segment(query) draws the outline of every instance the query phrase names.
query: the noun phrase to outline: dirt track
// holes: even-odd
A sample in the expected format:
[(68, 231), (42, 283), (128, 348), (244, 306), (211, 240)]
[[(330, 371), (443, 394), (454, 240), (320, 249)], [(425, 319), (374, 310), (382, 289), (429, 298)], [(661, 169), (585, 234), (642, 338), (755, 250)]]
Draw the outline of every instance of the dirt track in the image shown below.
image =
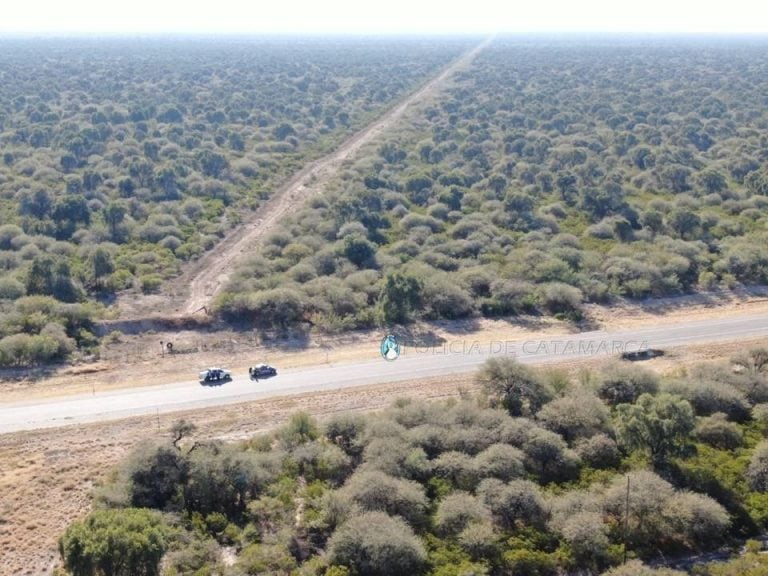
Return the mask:
[(254, 213), (251, 220), (246, 222), (182, 272), (181, 276), (171, 281), (178, 294), (185, 294), (184, 302), (174, 304), (173, 294), (151, 296), (125, 295), (117, 300), (121, 318), (126, 319), (155, 315), (175, 313), (181, 315), (193, 314), (209, 304), (225, 285), (238, 260), (261, 239), (276, 229), (282, 219), (312, 196), (322, 192), (324, 187), (344, 163), (364, 145), (368, 143), (401, 119), (407, 109), (417, 102), (429, 97), (456, 71), (468, 65), (491, 40), (487, 39), (445, 68), (442, 72), (388, 111), (380, 118), (344, 141), (335, 151), (310, 163), (272, 194), (268, 200)]

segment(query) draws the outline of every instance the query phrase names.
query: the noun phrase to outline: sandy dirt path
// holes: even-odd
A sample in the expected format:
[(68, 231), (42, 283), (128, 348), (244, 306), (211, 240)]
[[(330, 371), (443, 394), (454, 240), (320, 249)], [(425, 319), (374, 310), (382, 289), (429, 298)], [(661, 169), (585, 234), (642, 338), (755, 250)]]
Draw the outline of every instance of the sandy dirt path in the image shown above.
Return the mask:
[(187, 294), (185, 300), (175, 302), (169, 294), (144, 296), (128, 293), (117, 299), (121, 319), (132, 319), (155, 315), (191, 315), (207, 306), (225, 285), (238, 260), (250, 251), (259, 241), (278, 228), (283, 218), (295, 210), (311, 197), (322, 192), (325, 186), (336, 174), (343, 164), (367, 144), (397, 123), (410, 107), (433, 96), (454, 73), (470, 64), (479, 52), (490, 42), (490, 37), (457, 59), (435, 77), (385, 113), (376, 121), (349, 137), (333, 152), (308, 164), (287, 182), (274, 191), (270, 198), (254, 212), (250, 221), (245, 222), (208, 252), (183, 271), (180, 277), (170, 281), (170, 290), (180, 294)]

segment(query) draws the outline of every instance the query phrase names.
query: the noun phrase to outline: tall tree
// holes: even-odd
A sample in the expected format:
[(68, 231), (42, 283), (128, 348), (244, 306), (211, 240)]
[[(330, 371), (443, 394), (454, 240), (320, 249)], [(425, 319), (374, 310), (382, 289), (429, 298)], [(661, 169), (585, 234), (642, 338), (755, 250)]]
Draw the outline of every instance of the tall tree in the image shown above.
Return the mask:
[(109, 251), (99, 245), (92, 253), (90, 259), (94, 280), (97, 287), (102, 289), (102, 279), (114, 271), (114, 263), (111, 255)]
[(144, 509), (124, 509), (122, 510), (100, 510), (92, 512), (84, 521), (75, 523), (69, 527), (59, 542), (59, 550), (65, 566), (72, 576), (153, 576), (159, 575), (160, 561), (166, 548), (166, 529), (159, 515)]
[(398, 323), (407, 322), (421, 304), (423, 284), (417, 278), (399, 273), (392, 273), (387, 276), (380, 298), (380, 302), (385, 322), (390, 323)]
[(669, 456), (680, 452), (681, 448), (686, 444), (695, 425), (695, 420), (693, 410), (689, 402), (676, 395), (663, 393), (656, 396), (644, 394), (639, 397), (636, 404), (622, 404), (617, 407), (617, 418), (616, 429), (621, 443), (627, 448), (647, 451), (653, 460), (658, 463), (662, 462)]
[(514, 416), (532, 415), (539, 411), (542, 406), (553, 397), (552, 391), (534, 371), (510, 358), (491, 358), (485, 362), (478, 376), (478, 380), (482, 385), (491, 398), (503, 406)]

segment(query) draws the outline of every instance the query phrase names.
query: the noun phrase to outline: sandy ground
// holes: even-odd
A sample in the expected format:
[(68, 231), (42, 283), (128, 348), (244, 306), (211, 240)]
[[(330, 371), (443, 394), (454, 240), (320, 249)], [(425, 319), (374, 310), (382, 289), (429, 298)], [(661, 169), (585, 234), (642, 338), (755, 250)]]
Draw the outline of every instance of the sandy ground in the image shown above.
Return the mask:
[[(18, 401), (76, 393), (85, 393), (195, 379), (198, 371), (208, 366), (219, 365), (239, 373), (245, 373), (248, 366), (263, 362), (273, 364), (279, 369), (328, 364), (342, 364), (376, 359), (383, 332), (379, 330), (362, 331), (334, 336), (314, 334), (297, 336), (287, 340), (268, 341), (254, 333), (227, 330), (207, 331), (182, 331), (121, 335), (119, 340), (104, 345), (99, 362), (39, 371), (0, 371), (3, 401)], [(663, 323), (709, 319), (737, 315), (768, 313), (768, 289), (753, 289), (749, 291), (687, 296), (636, 303), (625, 302), (611, 307), (591, 305), (586, 308), (587, 322), (581, 327), (544, 317), (521, 317), (501, 320), (479, 319), (422, 323), (408, 328), (407, 337), (427, 342), (450, 343), (459, 340), (482, 343), (555, 337), (587, 329), (623, 330)], [(162, 353), (161, 342), (173, 342), (175, 354)]]
[[(106, 423), (0, 436), (0, 576), (34, 576), (49, 574), (57, 559), (57, 539), (68, 524), (87, 513), (92, 490), (133, 446), (142, 441), (163, 436), (173, 421), (184, 416), (198, 426), (197, 438), (234, 440), (272, 429), (286, 421), (293, 413), (302, 410), (321, 418), (340, 411), (363, 411), (383, 408), (399, 397), (434, 399), (450, 397), (478, 390), (470, 375), (292, 396), (187, 413), (138, 418)], [(675, 373), (694, 363), (728, 357), (749, 347), (766, 345), (765, 339), (735, 342), (717, 347), (706, 345), (673, 349), (664, 357), (644, 362), (643, 365), (664, 374)], [(556, 367), (570, 372), (573, 377), (585, 368), (595, 368), (602, 360), (569, 361)]]

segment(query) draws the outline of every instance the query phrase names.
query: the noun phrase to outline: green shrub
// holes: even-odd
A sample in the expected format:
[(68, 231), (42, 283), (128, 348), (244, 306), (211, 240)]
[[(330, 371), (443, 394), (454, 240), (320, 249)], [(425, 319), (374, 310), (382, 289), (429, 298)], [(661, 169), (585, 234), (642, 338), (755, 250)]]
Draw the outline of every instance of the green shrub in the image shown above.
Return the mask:
[(462, 452), (456, 451), (448, 451), (441, 454), (431, 462), (431, 470), (436, 477), (446, 480), (458, 489), (465, 490), (472, 490), (479, 479), (475, 461), (468, 455)]
[(504, 553), (504, 563), (510, 576), (555, 576), (559, 575), (558, 559), (555, 555), (543, 551), (535, 550), (520, 549), (508, 551)]
[(246, 574), (255, 576), (265, 574), (286, 574), (297, 568), (297, 563), (295, 559), (291, 554), (289, 549), (284, 543), (257, 543), (246, 546), (238, 557), (237, 566)]
[(477, 377), (478, 382), (482, 385), (492, 400), (505, 407), (512, 416), (531, 415), (537, 413), (545, 403), (552, 398), (552, 392), (536, 372), (510, 358), (491, 358), (485, 362)]
[(394, 574), (421, 574), (424, 570), (427, 556), (423, 546), (407, 524), (400, 519), (390, 517), (381, 512), (368, 512), (351, 519), (334, 533), (328, 544), (328, 555), (331, 563), (347, 567), (357, 573), (372, 576), (388, 576)]
[(721, 412), (734, 421), (742, 422), (750, 417), (750, 406), (743, 393), (738, 390), (727, 382), (697, 379), (678, 382), (674, 382), (667, 386), (667, 391), (681, 396), (690, 402), (697, 415), (706, 416)]
[(25, 286), (20, 282), (14, 278), (10, 277), (0, 277), (0, 300), (15, 300), (25, 295), (26, 291)]
[(506, 444), (495, 444), (490, 446), (475, 456), (474, 462), (474, 466), (480, 478), (486, 478), (490, 477), (497, 478), (503, 481), (507, 481), (524, 476), (525, 471), (524, 462), (525, 454), (520, 450)]
[(589, 437), (599, 432), (610, 431), (611, 425), (609, 412), (605, 405), (595, 396), (585, 390), (576, 390), (569, 394), (554, 400), (545, 405), (537, 415), (537, 419), (542, 421), (547, 428), (557, 433), (570, 442), (582, 438)]
[(456, 535), (463, 531), (470, 523), (490, 521), (490, 513), (483, 503), (469, 493), (457, 491), (446, 496), (439, 504), (435, 518), (435, 526), (439, 534), (448, 535)]
[(576, 452), (585, 464), (593, 468), (602, 469), (615, 467), (620, 463), (621, 457), (616, 441), (605, 434), (598, 434), (590, 438), (585, 439), (578, 443), (575, 448)]
[(768, 442), (762, 442), (755, 447), (747, 471), (747, 477), (752, 489), (759, 492), (768, 492)]
[(726, 415), (722, 413), (716, 413), (708, 417), (701, 419), (695, 430), (696, 437), (701, 441), (719, 449), (731, 450), (739, 447), (742, 443), (742, 434), (740, 428), (735, 424), (727, 421)]
[(551, 283), (544, 288), (542, 299), (542, 304), (547, 311), (553, 314), (562, 314), (575, 319), (580, 318), (580, 311), (583, 295), (581, 291), (575, 287), (560, 283)]
[(635, 402), (639, 396), (645, 393), (655, 394), (659, 387), (659, 380), (657, 375), (644, 368), (633, 366), (624, 366), (617, 364), (608, 365), (602, 369), (599, 377), (598, 392), (599, 397), (612, 406), (619, 404)]
[(625, 564), (607, 571), (601, 576), (683, 576), (685, 572), (675, 570), (666, 568), (653, 568), (645, 565), (639, 560), (631, 560)]
[(158, 292), (162, 284), (162, 277), (157, 274), (148, 274), (139, 277), (139, 285), (141, 289), (145, 294), (149, 294)]
[(59, 543), (59, 550), (64, 564), (73, 576), (98, 576), (104, 574), (119, 576), (159, 576), (160, 561), (166, 549), (167, 529), (158, 514), (142, 509), (123, 509), (93, 511), (84, 521), (74, 523), (66, 530)]
[(358, 456), (362, 450), (361, 442), (363, 433), (366, 426), (366, 419), (362, 416), (355, 414), (341, 413), (333, 416), (325, 422), (324, 429), (324, 434), (326, 438), (334, 443), (351, 456)]
[(514, 480), (506, 484), (496, 479), (486, 479), (481, 482), (477, 490), (478, 494), (489, 508), (501, 526), (506, 529), (512, 529), (522, 525), (541, 526), (546, 516), (546, 510), (537, 485), (527, 480)]
[(415, 482), (399, 478), (392, 477), (378, 471), (360, 470), (351, 476), (342, 489), (342, 494), (363, 510), (372, 512), (379, 511), (392, 515), (399, 515), (415, 528), (420, 528), (425, 526), (427, 519), (427, 510), (428, 502), (422, 486)]

